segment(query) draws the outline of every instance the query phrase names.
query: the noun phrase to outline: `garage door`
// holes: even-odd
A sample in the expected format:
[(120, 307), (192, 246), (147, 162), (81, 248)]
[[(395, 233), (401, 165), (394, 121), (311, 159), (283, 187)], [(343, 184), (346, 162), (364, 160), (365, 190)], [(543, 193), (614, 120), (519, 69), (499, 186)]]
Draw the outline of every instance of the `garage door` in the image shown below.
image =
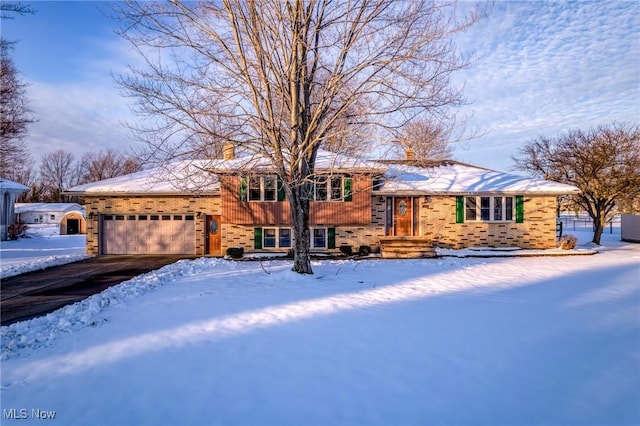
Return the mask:
[(195, 224), (194, 215), (174, 214), (170, 215), (156, 214), (142, 214), (138, 215), (103, 215), (101, 238), (103, 242), (102, 249), (102, 254), (195, 254)]

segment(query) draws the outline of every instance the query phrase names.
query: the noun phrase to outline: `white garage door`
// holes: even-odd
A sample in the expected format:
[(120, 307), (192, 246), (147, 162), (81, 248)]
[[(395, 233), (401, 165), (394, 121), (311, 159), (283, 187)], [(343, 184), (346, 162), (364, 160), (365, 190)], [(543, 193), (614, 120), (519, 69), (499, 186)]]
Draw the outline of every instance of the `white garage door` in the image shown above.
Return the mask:
[(162, 214), (141, 214), (139, 215), (103, 215), (101, 237), (103, 244), (102, 254), (195, 254), (195, 224), (194, 215), (174, 214), (170, 215)]

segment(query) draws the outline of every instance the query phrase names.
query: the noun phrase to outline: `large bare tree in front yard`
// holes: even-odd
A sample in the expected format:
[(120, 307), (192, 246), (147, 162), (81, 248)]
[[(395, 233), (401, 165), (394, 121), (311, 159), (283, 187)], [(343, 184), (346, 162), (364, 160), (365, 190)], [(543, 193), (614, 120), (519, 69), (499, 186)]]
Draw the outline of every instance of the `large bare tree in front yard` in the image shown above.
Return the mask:
[(122, 22), (121, 33), (144, 58), (145, 65), (131, 70), (120, 82), (128, 94), (137, 98), (138, 113), (149, 119), (135, 130), (148, 142), (149, 152), (166, 159), (186, 156), (199, 151), (199, 143), (204, 140), (214, 143), (231, 142), (247, 151), (268, 157), (282, 182), (291, 210), (294, 233), (294, 271), (312, 274), (309, 252), (309, 197), (317, 153), (321, 146), (347, 140), (353, 124), (368, 129), (376, 128), (375, 138), (395, 140), (395, 130), (415, 116), (425, 113), (442, 120), (462, 103), (461, 93), (449, 83), (451, 74), (468, 64), (451, 42), (452, 36), (474, 22), (478, 15), (459, 16), (455, 3), (416, 0), (401, 2), (386, 0), (222, 0), (213, 2), (128, 2), (117, 10)]
[(640, 129), (637, 125), (613, 123), (607, 126), (600, 126), (587, 130), (574, 130), (555, 138), (545, 138), (541, 137), (526, 144), (514, 159), (519, 167), (529, 171), (538, 176), (560, 182), (575, 185), (581, 192), (573, 197), (573, 201), (587, 212), (594, 222), (594, 231), (593, 242), (599, 244), (605, 225), (626, 205), (637, 205), (640, 198)]

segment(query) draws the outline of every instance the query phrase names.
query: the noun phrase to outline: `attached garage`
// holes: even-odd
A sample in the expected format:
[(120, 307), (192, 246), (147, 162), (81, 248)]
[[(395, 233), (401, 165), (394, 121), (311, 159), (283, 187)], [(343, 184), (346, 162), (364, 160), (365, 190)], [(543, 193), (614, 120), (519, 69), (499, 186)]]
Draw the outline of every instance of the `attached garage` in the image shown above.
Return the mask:
[(118, 215), (101, 215), (101, 228), (102, 254), (196, 254), (196, 241), (195, 218), (194, 214), (152, 214)]

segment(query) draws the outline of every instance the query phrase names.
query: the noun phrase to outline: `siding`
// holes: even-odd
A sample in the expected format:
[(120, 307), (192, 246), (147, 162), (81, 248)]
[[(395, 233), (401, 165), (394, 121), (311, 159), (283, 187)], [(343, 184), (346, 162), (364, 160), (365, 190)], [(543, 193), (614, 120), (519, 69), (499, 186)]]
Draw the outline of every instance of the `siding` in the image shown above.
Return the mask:
[[(291, 226), (291, 220), (290, 207), (288, 201), (278, 202), (241, 202), (240, 197), (240, 178), (236, 176), (220, 176), (222, 204), (222, 222), (240, 225), (268, 225)], [(353, 195), (352, 201), (344, 202), (320, 202), (312, 201), (310, 205), (310, 225), (361, 225), (370, 224), (372, 218), (371, 211), (371, 180), (369, 176), (357, 175), (352, 177), (353, 181), (352, 186)]]

